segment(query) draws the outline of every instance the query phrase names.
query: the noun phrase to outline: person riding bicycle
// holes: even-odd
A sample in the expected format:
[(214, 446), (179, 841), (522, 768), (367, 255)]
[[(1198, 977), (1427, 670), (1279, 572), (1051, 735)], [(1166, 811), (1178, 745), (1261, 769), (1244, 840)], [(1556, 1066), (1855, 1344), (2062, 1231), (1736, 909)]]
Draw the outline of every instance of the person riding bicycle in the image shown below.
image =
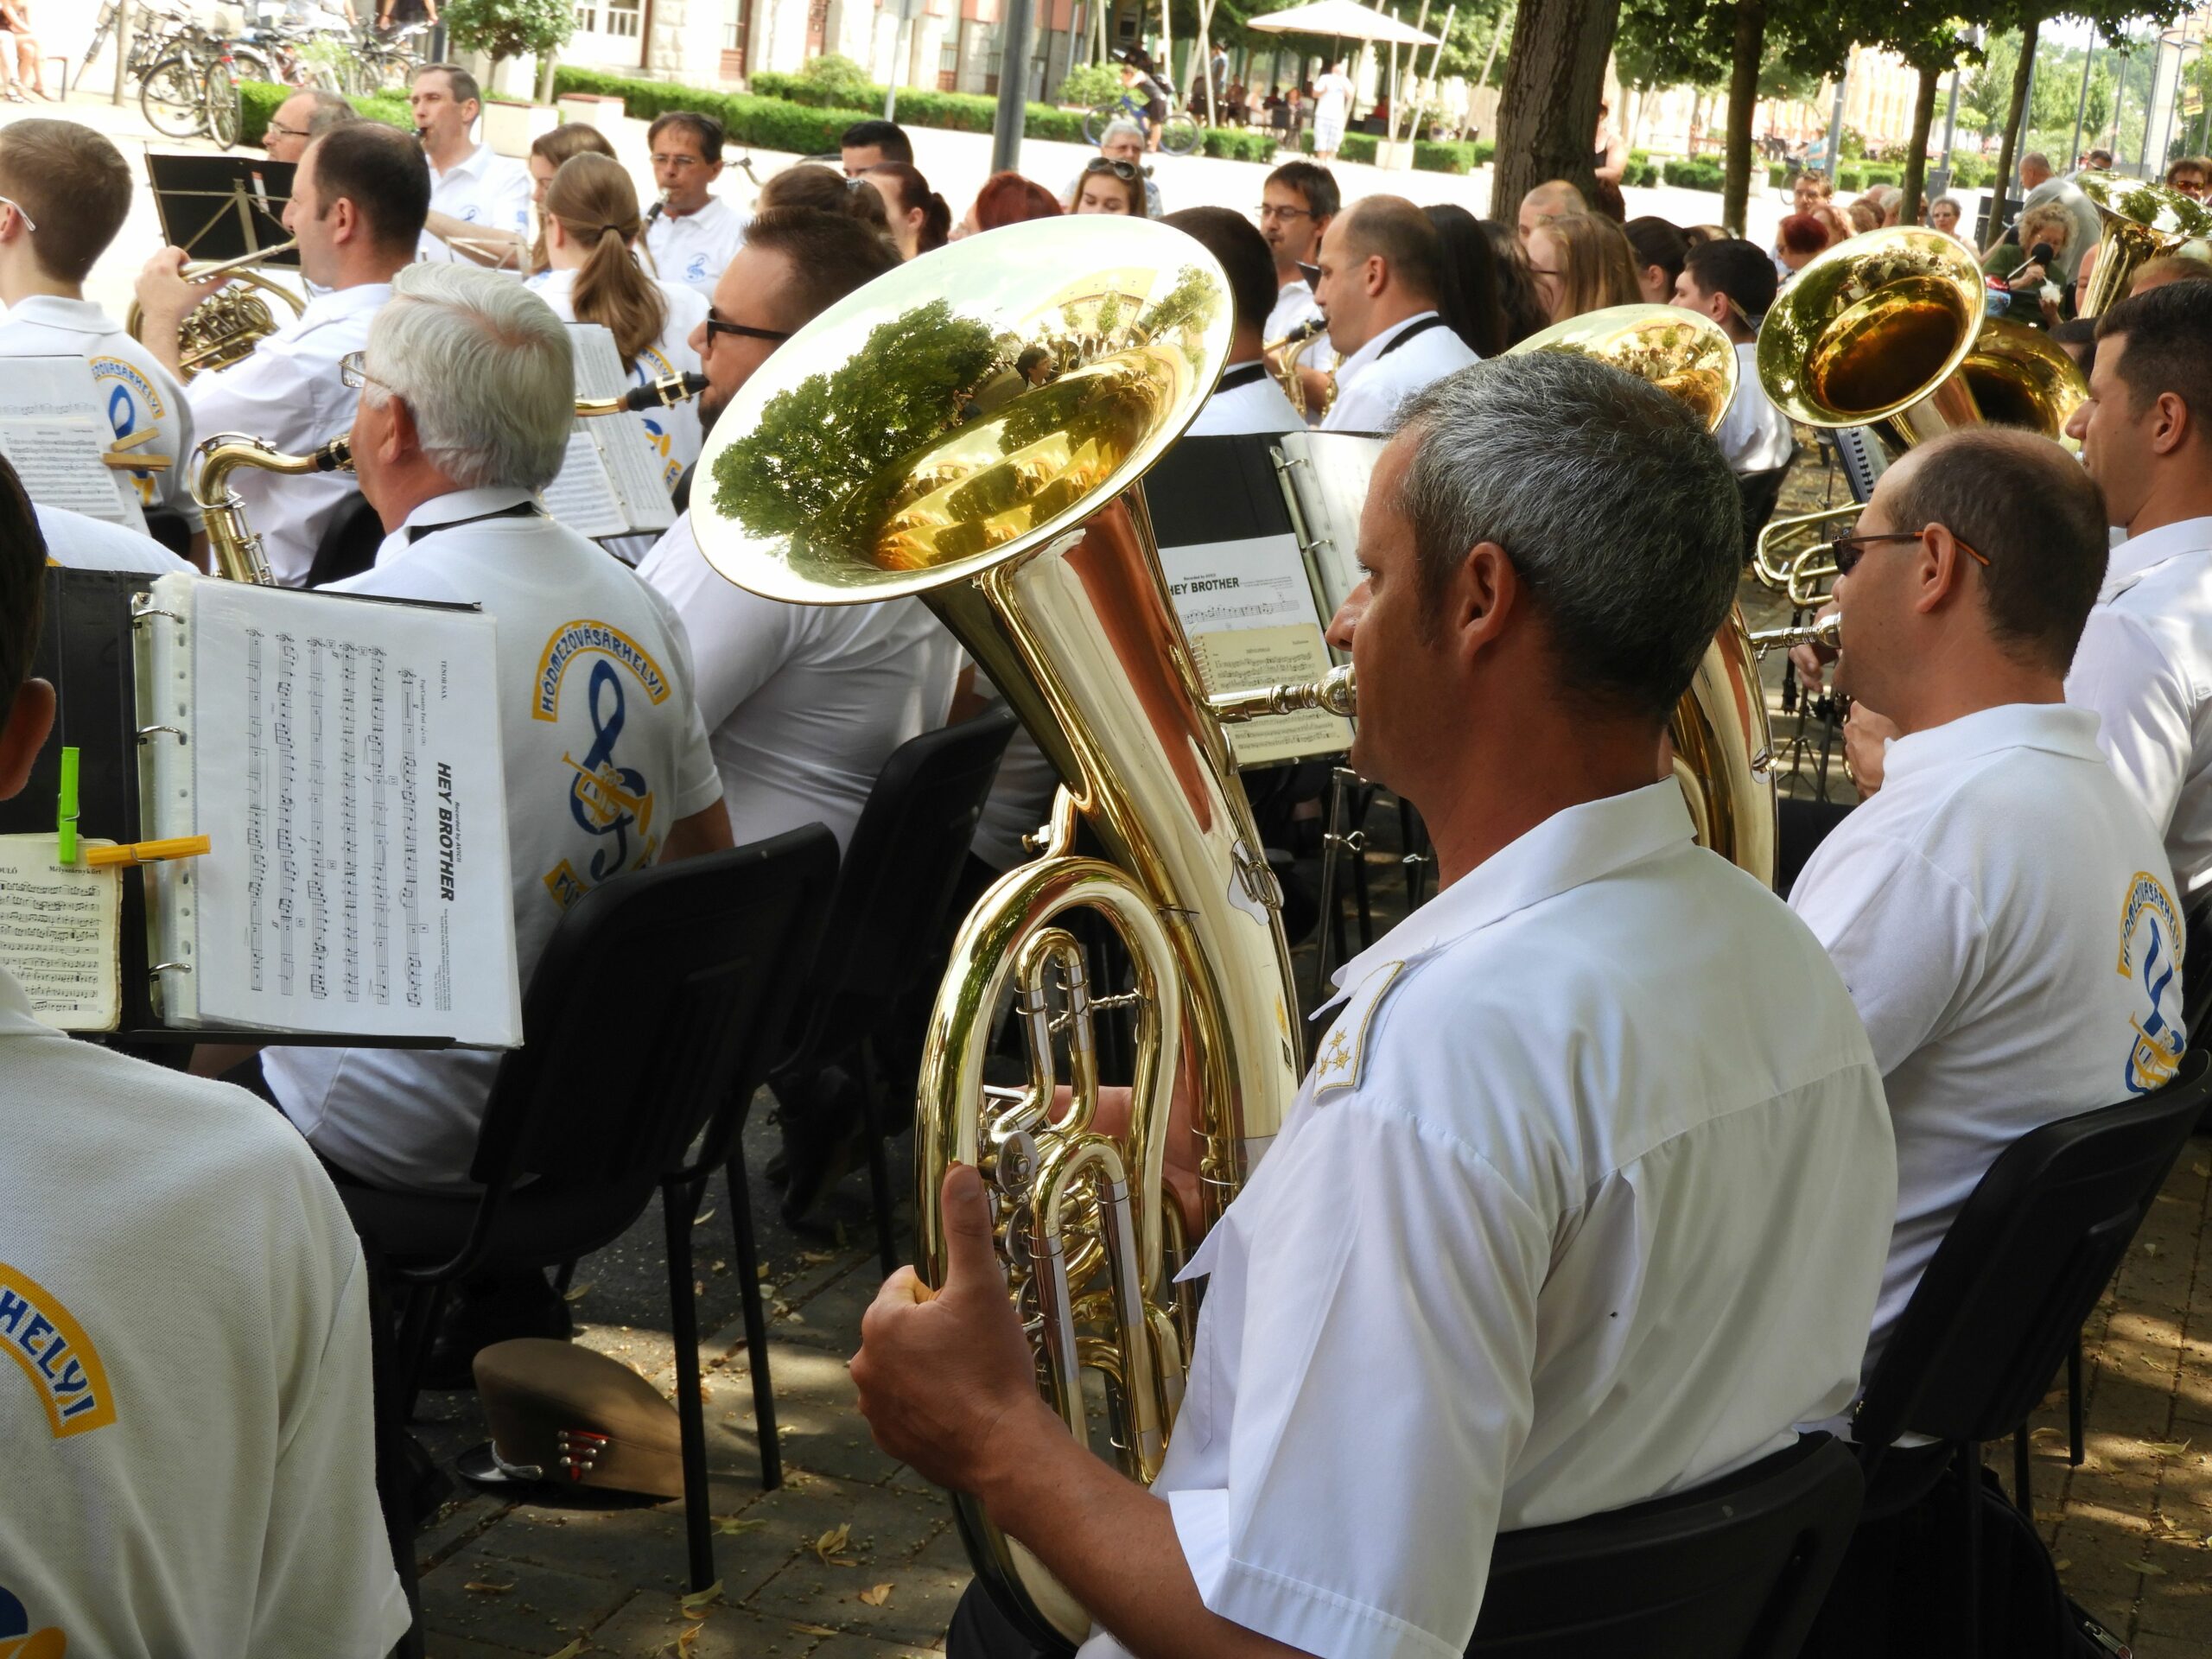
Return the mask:
[(1141, 100), (1144, 105), (1143, 129), (1147, 149), (1156, 151), (1160, 147), (1161, 125), (1169, 113), (1173, 95), (1171, 90), (1154, 76), (1148, 59), (1134, 50), (1124, 55), (1121, 79), (1125, 91), (1131, 99)]

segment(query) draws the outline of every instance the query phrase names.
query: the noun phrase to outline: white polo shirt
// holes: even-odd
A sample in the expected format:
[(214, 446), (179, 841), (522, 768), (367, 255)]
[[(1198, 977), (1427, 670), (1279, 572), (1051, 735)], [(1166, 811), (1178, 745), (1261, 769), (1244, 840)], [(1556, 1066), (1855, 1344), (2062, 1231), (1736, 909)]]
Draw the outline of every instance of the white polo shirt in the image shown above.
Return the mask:
[(715, 287), (730, 259), (744, 242), (747, 219), (719, 196), (710, 196), (702, 210), (680, 217), (663, 209), (646, 230), (644, 239), (656, 274), (662, 281), (683, 285), (711, 301)]
[(0, 357), (63, 356), (81, 358), (91, 365), (103, 413), (119, 440), (153, 428), (155, 435), (144, 443), (144, 452), (168, 458), (168, 469), (124, 474), (136, 489), (142, 507), (169, 506), (196, 527), (201, 517), (192, 501), (194, 426), (184, 390), (175, 376), (94, 302), (47, 295), (29, 295), (7, 309), (0, 321)]
[[(698, 372), (702, 361), (689, 342), (692, 333), (709, 314), (709, 302), (695, 290), (664, 279), (655, 280), (666, 307), (666, 321), (658, 340), (640, 353), (631, 372), (632, 385), (641, 386), (676, 374)], [(702, 434), (696, 399), (668, 407), (645, 410), (641, 416), (656, 466), (671, 493), (683, 471), (698, 459)], [(576, 270), (550, 269), (531, 278), (528, 284), (566, 322), (577, 321), (573, 296)]]
[[(583, 537), (542, 516), (482, 518), (529, 499), (518, 488), (461, 491), (423, 503), (382, 546), (373, 569), (334, 586), (335, 590), (480, 604), (497, 621), (501, 727), (518, 970), (525, 984), (564, 907), (613, 875), (655, 863), (674, 823), (715, 804), (721, 789), (696, 708), (683, 632), (667, 606), (629, 570)], [(276, 1099), (320, 1154), (373, 1185), (461, 1193), (499, 1052), (275, 1047), (263, 1052), (263, 1070)], [(442, 524), (458, 526), (410, 542), (409, 530)]]
[(360, 1659), (386, 1653), (410, 1623), (374, 1494), (370, 1325), (365, 1268), (348, 1216), (308, 1148), (260, 1101), (237, 1089), (124, 1057), (37, 1025), (19, 983), (0, 975), (0, 1442), (8, 1448), (0, 1514), (0, 1608), (20, 1605), (22, 1622), (0, 1618), (0, 1648), (85, 1655), (221, 1655), (264, 1659), (311, 1653)]
[(1739, 371), (1734, 397), (1713, 435), (1732, 471), (1739, 474), (1768, 471), (1788, 465), (1795, 454), (1795, 437), (1789, 421), (1768, 397), (1757, 371), (1757, 341), (1735, 343)]
[(70, 510), (33, 504), (51, 563), (66, 568), (167, 574), (192, 572), (195, 568), (148, 536)]
[(1431, 309), (1382, 331), (1344, 360), (1336, 372), (1337, 395), (1326, 416), (1319, 423), (1323, 429), (1370, 433), (1387, 432), (1402, 403), (1432, 383), (1480, 359)]
[[(1338, 976), (1350, 992), (1280, 1135), (1185, 1272), (1210, 1278), (1185, 1395), (1160, 1478), (1183, 1553), (1210, 1610), (1307, 1653), (1374, 1659), (1457, 1659), (1475, 1626), (1496, 1534), (1613, 1510), (1710, 1480), (1792, 1443), (1793, 1425), (1838, 1410), (1851, 1399), (1888, 1238), (1895, 1160), (1875, 1062), (1845, 987), (1811, 932), (1754, 880), (1697, 846), (1679, 788), (1669, 780), (1559, 812), (1440, 893)], [(1095, 1634), (1085, 1659), (1122, 1652)]]
[(885, 760), (900, 744), (946, 721), (960, 659), (959, 647), (920, 600), (845, 606), (806, 606), (765, 599), (736, 586), (717, 573), (699, 551), (688, 512), (664, 536), (637, 571), (680, 615), (693, 651), (699, 709), (707, 727), (734, 840), (741, 845), (817, 821), (846, 843)]
[(2180, 1056), (2182, 925), (2157, 835), (2099, 751), (2094, 713), (2062, 704), (2012, 704), (1981, 711), (1890, 743), (1881, 790), (1842, 819), (1804, 866), (1789, 900), (1826, 945), (1850, 988), (1880, 1065), (1898, 1148), (1897, 1217), (1866, 1360), (1870, 1370), (1959, 1209), (1999, 1154), (2033, 1128), (2151, 1090), (2169, 1078)]
[(1194, 436), (1255, 433), (1274, 434), (1304, 430), (1306, 423), (1291, 404), (1279, 383), (1261, 361), (1254, 360), (1229, 366), (1185, 435)]
[[(219, 372), (195, 377), (188, 391), (195, 434), (201, 442), (219, 435), (239, 432), (265, 439), (282, 452), (302, 454), (350, 430), (359, 394), (341, 383), (339, 365), (344, 355), (365, 348), (374, 315), (391, 296), (389, 283), (372, 283), (318, 293), (309, 299), (302, 314), (266, 340), (246, 359)], [(244, 467), (231, 473), (229, 484), (245, 503), (249, 522), (260, 536), (276, 582), (290, 587), (305, 583), (323, 532), (357, 486), (348, 473), (283, 476)]]
[[(429, 209), (490, 230), (512, 232), (527, 238), (533, 188), (524, 163), (495, 153), (488, 144), (481, 144), (443, 173), (431, 164), (432, 189)], [(425, 229), (417, 247), (420, 259), (436, 262), (468, 262), (442, 238)]]
[(2179, 895), (2186, 904), (2212, 880), (2212, 517), (2168, 524), (2121, 543), (2112, 550), (2099, 598), (2088, 620), (2065, 684), (2068, 702), (2096, 711), (2102, 720), (2098, 739), (2115, 772), (2161, 833)]
[[(1282, 285), (1263, 327), (1263, 339), (1270, 343), (1284, 336), (1301, 323), (1322, 315), (1310, 284), (1301, 276)], [(1301, 360), (1308, 364), (1326, 364), (1331, 348), (1325, 330), (1309, 344)]]

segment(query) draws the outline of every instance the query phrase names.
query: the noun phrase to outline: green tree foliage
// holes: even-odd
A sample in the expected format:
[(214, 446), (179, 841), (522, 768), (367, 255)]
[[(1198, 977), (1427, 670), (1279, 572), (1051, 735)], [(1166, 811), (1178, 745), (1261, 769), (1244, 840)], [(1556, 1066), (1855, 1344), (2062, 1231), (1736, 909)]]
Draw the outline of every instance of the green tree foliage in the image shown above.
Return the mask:
[(451, 43), (461, 51), (484, 52), (496, 62), (525, 55), (548, 56), (564, 46), (575, 31), (574, 0), (453, 0), (439, 9), (440, 17), (447, 25)]

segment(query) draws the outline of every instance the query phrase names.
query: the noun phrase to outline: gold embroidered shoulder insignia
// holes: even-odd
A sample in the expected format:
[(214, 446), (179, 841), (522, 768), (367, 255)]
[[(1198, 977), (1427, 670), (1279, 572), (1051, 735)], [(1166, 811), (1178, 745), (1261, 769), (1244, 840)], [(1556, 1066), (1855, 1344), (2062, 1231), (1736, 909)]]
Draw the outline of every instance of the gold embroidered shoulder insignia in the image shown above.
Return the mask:
[(1349, 995), (1316, 1056), (1313, 1075), (1314, 1095), (1334, 1090), (1357, 1088), (1362, 1074), (1370, 1026), (1377, 1007), (1405, 965), (1402, 960), (1381, 963)]

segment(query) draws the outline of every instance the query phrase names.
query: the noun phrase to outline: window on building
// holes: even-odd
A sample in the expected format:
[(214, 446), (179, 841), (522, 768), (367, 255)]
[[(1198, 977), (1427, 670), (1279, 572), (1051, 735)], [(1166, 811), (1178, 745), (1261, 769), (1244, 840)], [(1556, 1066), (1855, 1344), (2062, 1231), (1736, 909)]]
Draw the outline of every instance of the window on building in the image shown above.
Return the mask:
[(938, 75), (938, 89), (945, 92), (957, 91), (959, 55), (957, 35), (949, 33), (944, 37), (940, 48)]
[(744, 74), (749, 5), (749, 0), (724, 0), (724, 16), (720, 75), (723, 80), (739, 79)]
[(643, 0), (606, 0), (604, 10), (604, 30), (608, 35), (636, 40), (640, 32)]
[(995, 95), (999, 87), (1003, 53), (1000, 44), (995, 41), (986, 57), (985, 65), (984, 90), (986, 94)]

